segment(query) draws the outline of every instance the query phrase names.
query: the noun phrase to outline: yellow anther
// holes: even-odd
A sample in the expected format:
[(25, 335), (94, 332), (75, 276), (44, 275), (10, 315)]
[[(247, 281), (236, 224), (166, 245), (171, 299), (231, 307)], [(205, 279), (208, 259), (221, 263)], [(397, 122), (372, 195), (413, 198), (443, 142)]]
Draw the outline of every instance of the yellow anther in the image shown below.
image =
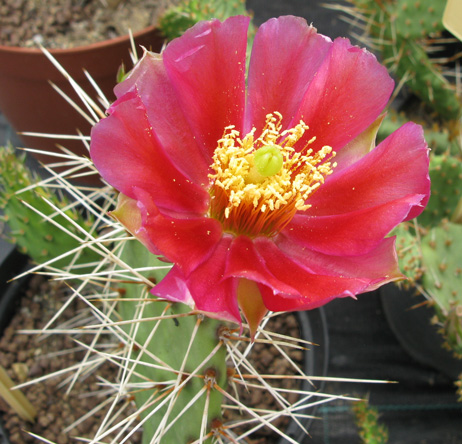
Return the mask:
[(266, 124), (259, 137), (255, 138), (255, 128), (242, 139), (233, 126), (226, 128), (223, 138), (219, 140), (213, 158), (210, 193), (212, 198), (209, 215), (219, 220), (226, 231), (253, 237), (260, 235), (272, 236), (278, 233), (291, 219), (296, 212), (307, 210), (311, 206), (305, 202), (311, 193), (323, 183), (326, 176), (332, 173), (333, 164), (325, 159), (335, 155), (331, 147), (325, 146), (315, 153), (307, 147), (316, 139), (314, 137), (302, 147), (294, 147), (309, 127), (302, 121), (293, 128), (281, 132), (282, 115), (278, 113), (266, 115)]

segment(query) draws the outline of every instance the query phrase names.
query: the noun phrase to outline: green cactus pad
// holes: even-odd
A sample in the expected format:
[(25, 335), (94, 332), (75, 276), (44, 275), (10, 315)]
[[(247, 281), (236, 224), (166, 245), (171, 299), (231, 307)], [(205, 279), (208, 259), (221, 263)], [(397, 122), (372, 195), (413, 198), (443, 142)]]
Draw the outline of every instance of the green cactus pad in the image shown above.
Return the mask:
[(444, 28), (442, 20), (445, 4), (443, 1), (428, 0), (396, 0), (390, 9), (390, 14), (393, 18), (395, 27), (405, 38), (412, 39), (419, 39), (424, 38), (435, 33), (441, 32)]
[(426, 292), (435, 302), (434, 306), (441, 330), (448, 346), (457, 356), (462, 356), (462, 233), (462, 225), (454, 224), (448, 222), (430, 230), (428, 234), (422, 238), (422, 260), (425, 272), (421, 281)]
[[(146, 351), (140, 351), (138, 346), (133, 348), (132, 359), (141, 359), (130, 382), (136, 383), (143, 382), (149, 384), (146, 388), (135, 393), (135, 398), (138, 408), (158, 397), (158, 402), (153, 402), (152, 406), (143, 411), (142, 418), (150, 417), (143, 426), (143, 443), (149, 443), (161, 425), (169, 405), (169, 401), (151, 416), (150, 415), (163, 401), (162, 395), (178, 377), (179, 373), (185, 360), (184, 375), (195, 373), (188, 383), (183, 387), (168, 417), (167, 425), (183, 410), (204, 387), (204, 376), (211, 371), (220, 387), (226, 387), (227, 380), (226, 355), (225, 347), (220, 343), (218, 334), (221, 322), (208, 318), (203, 318), (192, 343), (191, 338), (198, 319), (197, 315), (165, 319), (158, 321), (154, 319), (164, 316), (184, 315), (191, 312), (189, 307), (180, 303), (170, 304), (156, 300), (148, 291), (145, 284), (125, 284), (120, 286), (126, 302), (120, 303), (119, 311), (123, 319), (129, 321), (142, 318), (142, 322), (131, 323), (125, 328)], [(206, 398), (205, 394), (190, 405), (175, 424), (162, 438), (162, 444), (186, 444), (199, 438)], [(120, 258), (133, 267), (160, 266), (165, 267), (165, 263), (159, 260), (137, 241), (130, 241), (125, 246)], [(221, 417), (222, 394), (212, 388), (210, 392), (207, 418), (208, 422), (207, 431), (209, 431), (211, 421)], [(155, 270), (145, 275), (158, 282), (162, 279), (168, 270)], [(154, 368), (160, 364), (164, 367), (170, 367), (171, 370)], [(214, 356), (206, 357), (218, 346)], [(144, 298), (146, 302), (139, 302), (140, 298)], [(211, 440), (203, 441), (208, 444)]]
[[(25, 164), (25, 154), (17, 156), (12, 146), (0, 147), (0, 168), (2, 175), (0, 186), (0, 207), (4, 213), (3, 218), (10, 230), (6, 239), (18, 246), (21, 251), (31, 257), (35, 263), (44, 263), (61, 255), (76, 250), (76, 252), (54, 262), (53, 267), (64, 268), (70, 264), (82, 264), (94, 262), (100, 259), (99, 255), (88, 248), (84, 248), (77, 252), (80, 242), (74, 235), (81, 239), (86, 237), (84, 232), (89, 232), (94, 222), (92, 216), (85, 217), (78, 211), (70, 205), (69, 199), (62, 195), (58, 196), (49, 189), (34, 185), (37, 181)], [(43, 216), (27, 206), (25, 202), (46, 216), (52, 218), (59, 227), (46, 220)], [(69, 219), (57, 213), (44, 199), (48, 201), (61, 210)], [(85, 231), (78, 230), (77, 226)]]
[(458, 158), (447, 155), (432, 155), (430, 161), (430, 167), (429, 171), (432, 185), (430, 198), (427, 206), (424, 211), (418, 218), (419, 225), (423, 227), (428, 227), (438, 225), (441, 220), (446, 218), (450, 219), (454, 213), (458, 204), (462, 197), (462, 163)]
[(455, 120), (459, 118), (462, 112), (462, 103), (456, 92), (455, 86), (450, 83), (442, 74), (441, 68), (435, 61), (431, 59), (427, 39), (437, 37), (443, 29), (442, 21), (443, 9), (446, 3), (430, 0), (352, 0), (354, 7), (345, 10), (363, 22), (366, 27), (366, 35), (369, 39), (374, 52), (380, 52), (382, 60), (392, 74), (407, 85), (422, 101), (433, 109), (443, 120)]
[(396, 236), (396, 247), (400, 270), (409, 280), (405, 281), (401, 284), (406, 288), (407, 288), (416, 283), (421, 278), (422, 274), (421, 254), (419, 238), (415, 234), (414, 227), (408, 223), (401, 224), (393, 230), (392, 234)]

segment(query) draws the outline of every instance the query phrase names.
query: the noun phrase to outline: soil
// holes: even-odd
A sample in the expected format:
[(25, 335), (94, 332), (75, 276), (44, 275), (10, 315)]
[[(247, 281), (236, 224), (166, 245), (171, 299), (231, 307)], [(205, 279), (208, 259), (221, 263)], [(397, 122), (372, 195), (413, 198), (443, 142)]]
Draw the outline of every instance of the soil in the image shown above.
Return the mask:
[[(82, 357), (82, 352), (71, 351), (77, 346), (68, 335), (55, 334), (45, 337), (34, 335), (18, 334), (17, 330), (34, 330), (43, 328), (51, 317), (58, 311), (66, 297), (62, 289), (52, 287), (42, 276), (36, 276), (31, 279), (29, 286), (21, 298), (21, 305), (0, 340), (0, 361), (15, 384), (38, 378), (79, 363)], [(63, 430), (98, 405), (102, 399), (91, 395), (102, 388), (98, 385), (100, 381), (94, 373), (77, 382), (70, 394), (66, 396), (66, 388), (59, 385), (71, 372), (60, 377), (26, 387), (21, 390), (39, 413), (36, 422), (32, 424), (20, 419), (0, 397), (0, 412), (4, 411), (3, 422), (9, 434), (11, 444), (23, 444), (36, 443), (37, 439), (30, 436), (25, 431), (31, 432), (58, 444), (68, 444), (77, 442), (71, 436), (79, 436), (93, 438), (107, 410), (103, 408), (68, 434), (64, 434)], [(68, 321), (83, 309), (83, 303), (76, 302), (60, 316), (60, 323)], [(101, 377), (114, 381), (117, 369), (106, 364), (95, 373)], [(140, 435), (137, 440), (130, 443), (140, 442)], [(78, 338), (85, 341), (85, 337)]]
[[(56, 334), (46, 337), (32, 335), (18, 334), (17, 330), (40, 330), (56, 312), (66, 298), (64, 290), (53, 287), (41, 276), (33, 276), (22, 298), (20, 307), (0, 340), (0, 361), (16, 385), (21, 383), (79, 363), (82, 357), (82, 352), (72, 351), (76, 345), (69, 336)], [(70, 394), (66, 395), (65, 388), (59, 385), (69, 373), (61, 377), (24, 387), (22, 391), (39, 412), (36, 422), (32, 424), (21, 420), (0, 397), (0, 413), (3, 412), (3, 422), (10, 436), (10, 443), (15, 444), (28, 444), (38, 442), (24, 431), (26, 430), (58, 444), (68, 444), (75, 442), (75, 436), (93, 438), (106, 412), (104, 408), (88, 418), (68, 434), (63, 433), (64, 429), (99, 404), (103, 398), (91, 395), (100, 390), (98, 376), (110, 381), (115, 381), (117, 369), (108, 364), (78, 382)], [(274, 347), (256, 343), (249, 359), (257, 370), (263, 373), (293, 374), (293, 370)], [(251, 407), (267, 409), (277, 408), (273, 398), (263, 390), (248, 390), (238, 384), (239, 399)], [(300, 337), (297, 319), (292, 313), (272, 318), (266, 328), (270, 330), (297, 338)], [(247, 441), (253, 444), (273, 444), (279, 441), (279, 435), (263, 427)], [(73, 318), (82, 310), (82, 303), (75, 303), (60, 316), (60, 323)], [(301, 366), (303, 359), (302, 350), (286, 349), (291, 358)], [(282, 383), (278, 380), (278, 385), (287, 388), (297, 388), (300, 382), (287, 379)], [(282, 430), (289, 420), (282, 417), (272, 423)], [(242, 418), (227, 410), (225, 417), (227, 421)], [(128, 442), (137, 444), (142, 438), (136, 434), (134, 439)], [(230, 393), (235, 394), (233, 387), (229, 386)], [(85, 340), (84, 336), (78, 340)]]
[(159, 16), (167, 7), (178, 2), (178, 0), (51, 0), (44, 1), (29, 0), (2, 0), (0, 7), (0, 45), (12, 46), (37, 47), (37, 42), (49, 49), (56, 48), (69, 48), (105, 40), (127, 34), (129, 29), (133, 32), (139, 31), (148, 26), (157, 24)]

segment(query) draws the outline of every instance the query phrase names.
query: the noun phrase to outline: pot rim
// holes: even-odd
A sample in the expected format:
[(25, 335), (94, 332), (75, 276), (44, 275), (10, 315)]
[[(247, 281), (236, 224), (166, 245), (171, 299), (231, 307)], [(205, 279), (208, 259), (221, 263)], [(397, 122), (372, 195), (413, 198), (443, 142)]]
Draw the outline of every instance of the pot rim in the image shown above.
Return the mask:
[[(72, 48), (57, 48), (47, 49), (52, 55), (57, 56), (65, 54), (70, 54), (83, 53), (95, 51), (102, 49), (106, 47), (124, 43), (130, 39), (130, 34), (127, 34), (109, 39), (84, 45), (80, 45)], [(43, 54), (42, 48), (33, 48), (16, 46), (0, 45), (0, 52), (19, 54), (38, 56)], [(133, 33), (133, 38), (135, 39), (144, 34), (156, 31), (160, 32), (159, 28), (155, 25), (151, 25)]]

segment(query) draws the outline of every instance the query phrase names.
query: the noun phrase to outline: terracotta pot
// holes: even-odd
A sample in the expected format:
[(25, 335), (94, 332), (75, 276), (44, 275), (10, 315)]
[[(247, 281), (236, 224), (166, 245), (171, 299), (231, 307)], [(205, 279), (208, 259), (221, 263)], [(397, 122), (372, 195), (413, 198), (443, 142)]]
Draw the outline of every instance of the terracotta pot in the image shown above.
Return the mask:
[[(49, 81), (54, 83), (79, 104), (80, 101), (70, 85), (46, 57), (40, 49), (0, 46), (0, 110), (16, 131), (77, 135), (76, 129), (81, 130), (83, 134), (89, 134), (90, 124), (67, 103), (51, 86)], [(130, 40), (128, 35), (102, 42), (70, 49), (58, 49), (50, 51), (72, 77), (92, 98), (96, 99), (97, 95), (84, 73), (83, 69), (88, 71), (110, 101), (114, 98), (112, 91), (116, 83), (116, 73), (123, 62), (129, 69), (132, 65), (129, 54)], [(80, 141), (20, 136), (25, 146), (43, 150), (55, 150), (56, 144), (60, 143), (78, 154), (89, 154)], [(144, 47), (159, 52), (164, 41), (159, 31), (153, 26), (134, 34), (136, 48)], [(41, 161), (48, 162), (56, 160), (48, 156), (38, 156)]]

